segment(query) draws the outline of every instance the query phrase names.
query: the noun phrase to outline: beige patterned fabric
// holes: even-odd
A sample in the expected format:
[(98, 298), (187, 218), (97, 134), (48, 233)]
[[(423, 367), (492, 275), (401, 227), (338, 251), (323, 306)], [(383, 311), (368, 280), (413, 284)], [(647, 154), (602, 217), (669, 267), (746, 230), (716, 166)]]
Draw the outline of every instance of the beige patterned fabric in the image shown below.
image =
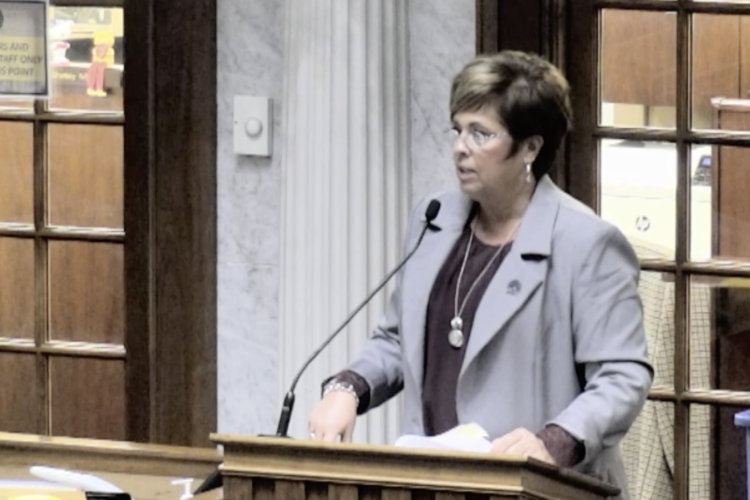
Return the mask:
[[(711, 387), (710, 375), (711, 371), (711, 320), (716, 315), (712, 313), (712, 285), (696, 283), (690, 285), (689, 307), (690, 343), (690, 387), (706, 389)], [(711, 439), (711, 407), (706, 405), (690, 405), (690, 468), (689, 489), (690, 499), (708, 499), (712, 496), (710, 491), (711, 473), (711, 450), (713, 446)]]
[[(673, 499), (674, 477), (674, 410), (671, 402), (648, 401), (642, 412), (621, 444), (631, 497), (640, 500), (669, 500)], [(643, 304), (645, 328), (649, 345), (650, 358), (655, 370), (654, 387), (674, 388), (674, 343), (675, 339), (674, 322), (674, 283), (661, 273), (643, 271), (641, 275), (639, 290)], [(691, 353), (691, 385), (695, 387), (709, 387), (710, 361), (710, 290), (708, 285), (693, 285), (690, 290), (689, 306)], [(709, 499), (710, 463), (710, 409), (706, 407), (691, 407), (690, 484), (690, 499)], [(630, 240), (639, 256), (643, 258), (665, 258), (653, 249), (634, 243)]]

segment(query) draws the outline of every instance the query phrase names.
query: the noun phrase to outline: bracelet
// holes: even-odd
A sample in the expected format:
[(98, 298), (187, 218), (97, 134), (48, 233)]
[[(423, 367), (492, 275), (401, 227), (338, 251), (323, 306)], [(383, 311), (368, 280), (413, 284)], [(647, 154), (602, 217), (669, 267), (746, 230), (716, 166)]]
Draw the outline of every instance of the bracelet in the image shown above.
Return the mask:
[(352, 384), (351, 383), (334, 380), (325, 385), (323, 392), (323, 398), (332, 392), (345, 392), (351, 395), (355, 400), (355, 404), (358, 409), (359, 405), (359, 398)]

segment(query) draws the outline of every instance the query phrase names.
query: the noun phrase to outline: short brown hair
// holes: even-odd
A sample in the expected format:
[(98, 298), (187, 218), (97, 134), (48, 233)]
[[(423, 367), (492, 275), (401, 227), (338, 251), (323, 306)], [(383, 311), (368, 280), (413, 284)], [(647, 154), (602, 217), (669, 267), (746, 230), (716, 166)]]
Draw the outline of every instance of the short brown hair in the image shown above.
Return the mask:
[(569, 85), (562, 73), (551, 63), (533, 54), (515, 51), (505, 51), (490, 55), (481, 55), (472, 60), (454, 77), (451, 88), (450, 107), (451, 118), (461, 111), (476, 111), (487, 108), (494, 110), (514, 141), (512, 155), (517, 152), (521, 141), (536, 135), (541, 136), (545, 142), (533, 165), (533, 173), (538, 180), (550, 170), (562, 140), (572, 125), (572, 110)]

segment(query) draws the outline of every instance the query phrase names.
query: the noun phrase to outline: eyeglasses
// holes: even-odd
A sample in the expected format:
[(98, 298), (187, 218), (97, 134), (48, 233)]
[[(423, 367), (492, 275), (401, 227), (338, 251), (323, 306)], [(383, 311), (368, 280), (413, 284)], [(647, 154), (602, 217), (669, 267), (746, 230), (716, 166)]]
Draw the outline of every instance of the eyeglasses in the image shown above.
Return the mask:
[[(489, 142), (494, 139), (504, 136), (508, 132), (492, 133), (488, 133), (476, 128), (469, 128), (464, 130), (468, 133), (463, 138), (464, 143), (470, 150), (475, 151), (480, 149)], [(464, 132), (453, 126), (449, 131), (449, 135), (453, 144), (455, 145), (456, 141), (462, 138)]]

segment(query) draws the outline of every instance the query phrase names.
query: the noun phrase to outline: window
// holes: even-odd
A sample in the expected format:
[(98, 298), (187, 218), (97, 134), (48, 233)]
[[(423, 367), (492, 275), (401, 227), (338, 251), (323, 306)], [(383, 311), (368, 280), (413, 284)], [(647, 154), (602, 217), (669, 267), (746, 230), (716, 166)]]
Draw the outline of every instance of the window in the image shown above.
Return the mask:
[(50, 101), (0, 100), (0, 133), (2, 176), (0, 183), (0, 377), (5, 381), (0, 388), (0, 427), (6, 431), (117, 439), (126, 438), (125, 362), (124, 199), (123, 128), (123, 9), (118, 7), (54, 7), (49, 8), (52, 92)]
[(750, 406), (750, 286), (750, 197), (746, 194), (750, 179), (750, 4), (742, 2), (710, 2), (683, 0), (584, 0), (570, 2), (568, 73), (574, 93), (576, 128), (571, 137), (568, 171), (570, 192), (598, 209), (603, 218), (615, 223), (631, 241), (642, 262), (641, 293), (651, 357), (656, 369), (656, 379), (646, 407), (622, 445), (633, 499), (746, 499), (744, 432), (734, 426), (733, 415)]

